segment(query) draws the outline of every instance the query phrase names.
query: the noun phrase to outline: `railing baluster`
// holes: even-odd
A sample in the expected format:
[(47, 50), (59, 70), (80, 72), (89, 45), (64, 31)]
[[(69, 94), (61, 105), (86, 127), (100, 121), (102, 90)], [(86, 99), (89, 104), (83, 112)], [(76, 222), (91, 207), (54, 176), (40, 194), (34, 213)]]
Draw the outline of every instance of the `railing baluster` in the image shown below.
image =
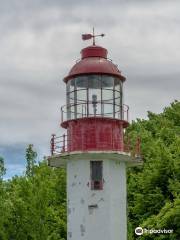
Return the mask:
[(139, 156), (140, 156), (140, 138), (138, 136), (136, 143), (136, 155)]
[(65, 141), (66, 135), (64, 133), (63, 136), (63, 143), (62, 152), (65, 152), (65, 144), (66, 146)]
[(57, 135), (53, 134), (52, 133), (51, 142), (50, 140), (51, 146), (51, 155), (54, 155), (55, 151), (55, 136)]

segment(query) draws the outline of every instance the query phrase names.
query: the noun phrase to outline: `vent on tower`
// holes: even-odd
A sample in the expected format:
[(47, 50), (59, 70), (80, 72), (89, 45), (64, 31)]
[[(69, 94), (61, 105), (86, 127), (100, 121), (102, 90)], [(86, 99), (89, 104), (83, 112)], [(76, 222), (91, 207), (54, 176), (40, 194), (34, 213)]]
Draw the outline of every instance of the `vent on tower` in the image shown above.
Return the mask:
[(103, 188), (103, 162), (101, 161), (92, 161), (90, 162), (91, 178), (91, 190), (102, 190)]

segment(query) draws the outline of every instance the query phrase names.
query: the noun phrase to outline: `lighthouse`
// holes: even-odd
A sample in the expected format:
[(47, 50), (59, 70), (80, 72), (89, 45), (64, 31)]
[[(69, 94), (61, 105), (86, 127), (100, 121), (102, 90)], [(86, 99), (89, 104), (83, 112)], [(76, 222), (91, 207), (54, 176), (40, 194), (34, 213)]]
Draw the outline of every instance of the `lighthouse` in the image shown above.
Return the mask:
[(128, 120), (129, 108), (124, 102), (123, 86), (126, 79), (121, 73), (118, 67), (108, 57), (108, 52), (106, 48), (96, 45), (95, 40), (95, 36), (104, 36), (104, 34), (96, 35), (92, 34), (83, 34), (83, 40), (93, 39), (93, 44), (81, 50), (81, 58), (70, 70), (68, 75), (63, 79), (66, 86), (66, 104), (61, 107), (61, 125), (65, 133), (60, 137), (53, 134), (51, 140), (51, 156), (47, 158), (49, 166), (56, 167), (65, 167), (67, 172), (67, 240), (127, 240), (127, 205), (126, 172), (126, 168), (141, 164), (141, 160), (139, 157), (139, 139), (135, 147), (136, 152), (132, 155), (130, 151), (131, 147), (125, 143), (124, 138), (125, 131), (128, 126)]

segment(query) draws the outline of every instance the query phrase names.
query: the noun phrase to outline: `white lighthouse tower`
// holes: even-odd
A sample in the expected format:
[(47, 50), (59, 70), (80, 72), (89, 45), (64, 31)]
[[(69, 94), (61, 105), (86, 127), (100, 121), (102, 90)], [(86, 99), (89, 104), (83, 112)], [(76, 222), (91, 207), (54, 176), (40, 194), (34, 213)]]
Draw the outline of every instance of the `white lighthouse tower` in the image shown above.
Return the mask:
[(48, 159), (50, 166), (57, 167), (61, 167), (66, 166), (67, 172), (67, 240), (127, 240), (127, 214), (126, 210), (127, 202), (126, 179), (126, 170), (127, 166), (133, 166), (141, 163), (140, 159), (136, 157), (139, 153), (139, 142), (137, 142), (136, 151), (137, 155), (133, 156), (128, 151), (129, 147), (124, 144), (124, 135), (125, 129), (128, 125), (128, 106), (123, 103), (123, 86), (125, 79), (117, 67), (112, 61), (108, 60), (106, 49), (95, 44), (95, 35), (89, 34), (85, 34), (82, 39), (88, 39), (93, 38), (93, 45), (92, 45), (81, 50), (81, 60), (76, 63), (71, 69), (68, 75), (64, 79), (66, 86), (66, 105), (61, 108), (61, 126), (66, 129), (66, 133), (61, 137), (52, 136), (51, 143), (51, 155)]

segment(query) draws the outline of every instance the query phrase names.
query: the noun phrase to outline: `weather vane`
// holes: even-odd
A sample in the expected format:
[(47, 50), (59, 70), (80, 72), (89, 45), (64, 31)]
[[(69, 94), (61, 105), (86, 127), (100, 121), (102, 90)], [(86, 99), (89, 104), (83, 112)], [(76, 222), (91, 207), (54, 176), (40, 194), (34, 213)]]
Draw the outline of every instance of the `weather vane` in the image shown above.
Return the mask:
[(82, 40), (88, 40), (93, 38), (93, 45), (95, 45), (95, 38), (101, 36), (99, 37), (103, 37), (106, 35), (102, 33), (103, 34), (95, 35), (94, 30), (94, 26), (93, 29), (93, 34), (82, 34)]

